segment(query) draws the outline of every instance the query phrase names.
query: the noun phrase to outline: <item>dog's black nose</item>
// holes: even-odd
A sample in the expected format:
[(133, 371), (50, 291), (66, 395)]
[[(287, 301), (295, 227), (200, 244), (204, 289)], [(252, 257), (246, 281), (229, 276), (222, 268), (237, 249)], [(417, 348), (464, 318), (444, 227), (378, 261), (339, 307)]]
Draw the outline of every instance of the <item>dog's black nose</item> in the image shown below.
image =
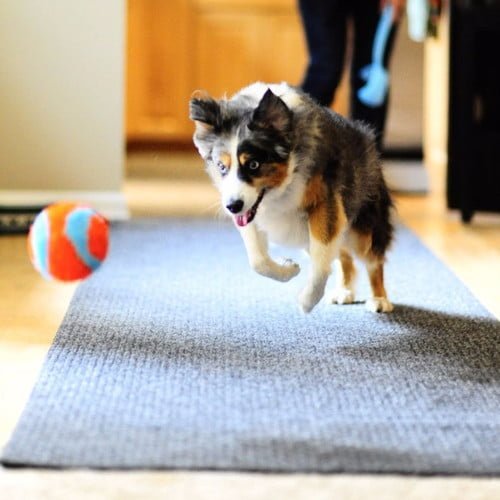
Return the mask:
[(231, 200), (226, 206), (226, 207), (230, 212), (234, 214), (238, 213), (242, 210), (244, 203), (241, 199), (236, 199), (238, 200)]

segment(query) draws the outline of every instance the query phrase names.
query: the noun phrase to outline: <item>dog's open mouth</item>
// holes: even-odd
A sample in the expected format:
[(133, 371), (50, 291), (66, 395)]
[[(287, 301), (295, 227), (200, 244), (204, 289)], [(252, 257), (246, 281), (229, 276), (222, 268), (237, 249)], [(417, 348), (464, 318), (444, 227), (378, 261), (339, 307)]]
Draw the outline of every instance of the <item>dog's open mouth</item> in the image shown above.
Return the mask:
[(235, 218), (237, 225), (241, 227), (245, 226), (251, 222), (254, 218), (257, 212), (258, 207), (263, 198), (266, 189), (262, 189), (256, 201), (252, 207), (246, 212), (240, 215), (236, 215)]

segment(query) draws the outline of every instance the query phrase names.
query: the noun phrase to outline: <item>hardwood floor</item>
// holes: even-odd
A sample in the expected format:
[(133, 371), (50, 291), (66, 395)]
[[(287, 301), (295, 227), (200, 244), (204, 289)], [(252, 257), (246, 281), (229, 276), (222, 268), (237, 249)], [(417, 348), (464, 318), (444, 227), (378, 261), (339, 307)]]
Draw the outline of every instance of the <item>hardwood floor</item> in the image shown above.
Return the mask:
[[(338, 498), (431, 499), (487, 499), (500, 498), (500, 479), (352, 475), (248, 474), (208, 472), (135, 472), (12, 470), (0, 469), (0, 497), (12, 499), (148, 498), (195, 499), (316, 499)], [(72, 296), (75, 286), (45, 282), (32, 269), (27, 259), (24, 236), (8, 237), (0, 237), (0, 398), (2, 405), (0, 424), (0, 445), (6, 442), (28, 397), (45, 355)], [(430, 171), (432, 191), (428, 196), (397, 196), (398, 216), (465, 282), (484, 305), (500, 318), (500, 215), (478, 215), (470, 226), (461, 225), (458, 214), (446, 211), (444, 199), (444, 174), (442, 169), (434, 166)], [(124, 189), (133, 215), (195, 215), (213, 217), (217, 212), (217, 194), (205, 178), (199, 160), (190, 154), (171, 154), (167, 156), (150, 153), (128, 157), (128, 176)]]

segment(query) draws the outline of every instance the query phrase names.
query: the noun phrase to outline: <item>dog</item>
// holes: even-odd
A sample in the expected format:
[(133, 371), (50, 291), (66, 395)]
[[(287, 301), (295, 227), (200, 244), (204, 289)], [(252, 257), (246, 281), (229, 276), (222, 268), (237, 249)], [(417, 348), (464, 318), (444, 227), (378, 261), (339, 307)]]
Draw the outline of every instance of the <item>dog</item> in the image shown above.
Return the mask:
[(384, 180), (373, 131), (366, 124), (351, 121), (317, 103), (302, 91), (287, 84), (266, 84), (258, 82), (243, 89), (229, 99), (216, 100), (204, 91), (195, 91), (190, 101), (190, 118), (195, 122), (194, 143), (205, 163), (207, 172), (220, 192), (222, 205), (234, 222), (242, 237), (250, 265), (259, 274), (285, 283), (299, 273), (300, 267), (288, 258), (278, 263), (268, 255), (268, 242), (305, 249), (311, 258), (311, 272), (306, 285), (299, 295), (299, 306), (304, 313), (310, 312), (322, 298), (334, 261), (336, 284), (331, 300), (335, 304), (348, 304), (355, 300), (354, 282), (356, 272), (352, 255), (364, 262), (370, 280), (372, 295), (366, 302), (367, 309), (374, 312), (391, 312), (393, 308), (384, 286), (384, 266), (386, 253), (393, 238), (391, 215), (393, 204)]

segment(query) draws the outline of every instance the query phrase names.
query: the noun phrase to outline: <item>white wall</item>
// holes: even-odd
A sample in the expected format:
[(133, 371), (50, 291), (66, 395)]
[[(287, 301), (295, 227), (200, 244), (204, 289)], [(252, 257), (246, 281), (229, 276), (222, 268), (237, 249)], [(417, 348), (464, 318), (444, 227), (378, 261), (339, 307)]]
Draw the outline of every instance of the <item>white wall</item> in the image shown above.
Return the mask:
[(124, 204), (120, 191), (123, 177), (124, 141), (123, 129), (125, 32), (125, 2), (121, 0), (0, 0), (0, 205), (39, 203), (42, 199), (72, 196), (85, 200), (97, 192), (101, 198), (114, 197), (113, 203)]

